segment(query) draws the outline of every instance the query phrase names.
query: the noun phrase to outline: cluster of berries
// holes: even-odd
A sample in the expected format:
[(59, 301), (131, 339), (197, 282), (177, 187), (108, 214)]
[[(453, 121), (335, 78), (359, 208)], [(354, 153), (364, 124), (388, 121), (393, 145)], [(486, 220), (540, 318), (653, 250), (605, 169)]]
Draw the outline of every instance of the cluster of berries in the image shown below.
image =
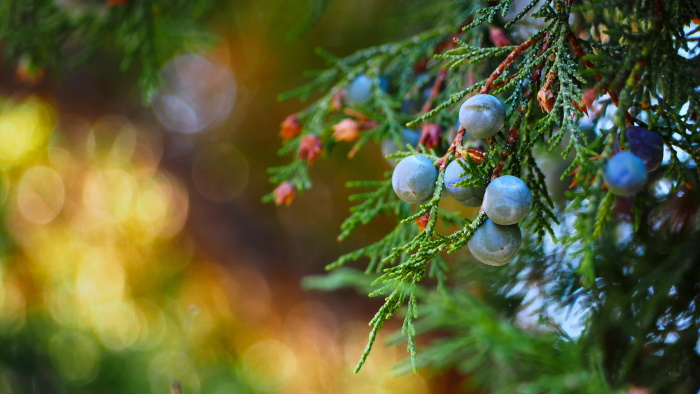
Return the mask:
[[(466, 187), (461, 185), (471, 176), (465, 172), (466, 164), (462, 158), (449, 163), (445, 169), (444, 190), (457, 201), (466, 206), (481, 206), (488, 219), (476, 230), (469, 242), (468, 246), (473, 256), (483, 263), (490, 265), (502, 265), (508, 263), (516, 256), (521, 244), (521, 233), (517, 224), (528, 215), (532, 206), (532, 195), (526, 184), (517, 177), (506, 175), (494, 179), (484, 188), (476, 186)], [(431, 199), (440, 172), (428, 157), (420, 154), (415, 154), (405, 158), (398, 163), (392, 175), (392, 186), (399, 199), (412, 203), (424, 203)], [(496, 135), (504, 125), (505, 117), (505, 108), (498, 99), (491, 95), (481, 94), (470, 98), (460, 107), (459, 121), (466, 131), (478, 138), (490, 138)]]
[[(489, 265), (505, 265), (516, 256), (521, 244), (521, 233), (518, 223), (528, 215), (532, 206), (532, 195), (526, 184), (519, 178), (509, 175), (499, 176), (484, 186), (463, 186), (471, 175), (467, 173), (465, 159), (459, 158), (445, 166), (444, 190), (460, 204), (471, 207), (481, 206), (488, 219), (475, 231), (468, 244), (471, 253), (480, 261)], [(632, 126), (627, 129), (626, 150), (622, 151), (617, 143), (615, 148), (616, 154), (606, 163), (603, 175), (607, 188), (616, 195), (631, 196), (642, 190), (647, 182), (647, 173), (656, 170), (661, 164), (663, 157), (663, 141), (659, 135), (639, 126)], [(387, 159), (395, 167), (392, 177), (392, 186), (398, 197), (407, 202), (421, 204), (430, 200), (433, 196), (439, 172), (434, 163), (425, 155), (416, 154), (403, 158), (397, 165), (395, 159)], [(465, 101), (461, 107), (455, 130), (461, 125), (473, 140), (493, 138), (503, 127), (506, 115), (505, 107), (496, 97), (486, 94), (478, 94)], [(376, 80), (380, 89), (388, 91), (388, 79), (381, 77), (374, 80), (363, 74), (354, 79), (343, 92), (343, 98), (349, 104), (362, 104), (372, 96)], [(368, 119), (345, 119), (334, 126), (334, 139), (346, 141), (354, 140), (360, 130), (376, 127), (376, 123)], [(419, 142), (430, 149), (438, 144), (435, 140), (442, 139), (442, 130), (434, 130), (435, 138), (425, 140), (426, 132), (405, 128), (400, 139), (403, 145), (417, 146)], [(310, 164), (321, 154), (322, 148), (320, 138), (314, 134), (301, 138), (298, 157)], [(275, 191), (275, 201), (278, 205), (291, 203), (296, 194), (296, 189), (285, 181)], [(284, 139), (293, 138), (301, 132), (301, 126), (295, 114), (283, 121), (281, 134)], [(396, 153), (400, 148), (393, 139), (385, 139), (380, 146), (385, 157)], [(415, 112), (417, 105), (408, 98), (402, 107), (405, 112)], [(417, 102), (426, 100), (430, 93), (430, 88), (422, 90)]]
[[(647, 181), (647, 173), (655, 170), (660, 166), (663, 158), (663, 141), (658, 134), (639, 126), (631, 126), (627, 130), (628, 151), (621, 151), (617, 148), (618, 153), (611, 158), (605, 166), (604, 177), (608, 188), (612, 193), (622, 196), (631, 196), (642, 190)], [(460, 110), (458, 124), (462, 124), (470, 135), (483, 139), (492, 137), (504, 126), (505, 110), (502, 104), (495, 96), (480, 94), (468, 99), (462, 106)], [(364, 74), (355, 78), (347, 88), (346, 98), (349, 103), (363, 104), (372, 94), (372, 80)], [(479, 206), (484, 194), (483, 189), (471, 188), (463, 188), (454, 196), (454, 187), (451, 193), (458, 201), (468, 206)], [(402, 142), (416, 147), (421, 135), (419, 131), (406, 128), (403, 133)], [(396, 153), (399, 149), (391, 138), (382, 142), (382, 153), (386, 156)], [(460, 166), (455, 160), (446, 170), (445, 179), (457, 179), (461, 172)], [(380, 89), (388, 90), (387, 78), (379, 77)], [(413, 108), (411, 100), (405, 100), (403, 107)], [(425, 99), (431, 88), (427, 88), (420, 97)], [(446, 183), (447, 191), (455, 183)], [(391, 161), (392, 166), (396, 162)]]

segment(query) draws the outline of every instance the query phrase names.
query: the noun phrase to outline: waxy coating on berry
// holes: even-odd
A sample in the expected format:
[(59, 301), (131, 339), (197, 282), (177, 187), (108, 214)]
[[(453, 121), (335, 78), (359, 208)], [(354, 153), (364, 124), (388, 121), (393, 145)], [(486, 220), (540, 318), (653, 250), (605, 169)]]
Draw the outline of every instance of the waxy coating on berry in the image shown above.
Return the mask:
[(482, 263), (493, 266), (499, 266), (507, 264), (514, 259), (518, 252), (521, 245), (522, 239), (521, 232), (518, 225), (498, 225), (488, 218), (474, 233), (472, 237), (468, 242), (468, 247), (472, 255)]
[(366, 101), (371, 96), (372, 92), (372, 81), (369, 77), (364, 74), (361, 74), (352, 81), (346, 90), (346, 96), (349, 103), (354, 104), (360, 104)]
[(444, 183), (446, 191), (456, 200), (463, 205), (471, 207), (480, 206), (484, 196), (485, 188), (471, 187), (455, 186), (457, 183), (469, 178), (469, 174), (461, 175), (466, 171), (460, 162), (464, 163), (463, 159), (451, 161), (445, 169)]
[(655, 170), (661, 165), (663, 158), (664, 145), (662, 139), (658, 134), (643, 127), (637, 126), (632, 126), (627, 129), (627, 139), (628, 151), (634, 154), (642, 160), (647, 168), (647, 172), (651, 172)]
[(459, 112), (459, 120), (462, 126), (472, 135), (478, 138), (489, 138), (494, 136), (503, 128), (506, 114), (504, 106), (496, 97), (486, 94), (479, 94), (470, 98), (463, 103)]
[(438, 171), (429, 158), (423, 155), (416, 154), (407, 157), (401, 160), (396, 167), (392, 175), (392, 183), (393, 189), (398, 197), (403, 200), (412, 203), (423, 203), (429, 200), (433, 194), (435, 185), (438, 175)]
[(532, 205), (532, 196), (531, 192), (525, 183), (520, 179), (514, 176), (506, 175), (495, 179), (490, 182), (486, 189), (484, 197), (483, 206), (484, 211), (489, 218), (497, 224), (504, 225), (509, 225), (517, 223), (526, 217), (530, 212)]
[(401, 145), (397, 146), (395, 142), (392, 138), (387, 138), (381, 141), (381, 152), (387, 162), (392, 166), (396, 166), (398, 159), (385, 158), (388, 156), (396, 153), (402, 150), (406, 150), (406, 145), (409, 145), (413, 147), (417, 146), (421, 135), (420, 131), (408, 128), (404, 128), (401, 139)]
[(608, 188), (613, 194), (623, 196), (631, 196), (642, 190), (647, 180), (647, 169), (642, 159), (630, 152), (626, 151), (621, 151), (615, 155), (606, 163), (603, 175)]

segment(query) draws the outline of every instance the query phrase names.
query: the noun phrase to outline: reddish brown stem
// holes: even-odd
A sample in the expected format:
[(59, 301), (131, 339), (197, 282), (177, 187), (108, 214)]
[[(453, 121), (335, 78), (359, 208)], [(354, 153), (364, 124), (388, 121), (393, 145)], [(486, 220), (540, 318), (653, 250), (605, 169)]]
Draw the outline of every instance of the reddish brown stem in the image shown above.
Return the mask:
[(493, 180), (501, 176), (502, 171), (506, 161), (510, 154), (510, 150), (514, 145), (517, 139), (519, 133), (519, 129), (521, 120), (519, 119), (513, 127), (509, 131), (505, 144), (506, 149), (502, 151), (502, 158), (495, 168), (490, 179)]
[[(520, 55), (527, 49), (542, 39), (545, 35), (541, 35), (536, 37), (531, 38), (517, 46), (492, 73), (487, 80), (485, 84), (480, 91), (481, 94), (487, 94), (493, 87), (494, 82), (503, 72), (506, 68), (514, 62), (516, 58)], [(456, 136), (445, 155), (438, 160), (439, 171), (443, 171), (446, 166), (449, 155), (456, 150), (459, 153), (458, 149), (461, 145), (466, 131), (463, 126), (460, 126)], [(519, 121), (518, 125), (512, 128), (506, 142), (507, 146), (512, 145), (517, 138), (518, 133)], [(504, 151), (504, 156), (494, 173), (500, 175), (501, 172), (509, 153)], [(430, 108), (430, 98), (423, 108), (425, 114)], [(437, 94), (434, 87), (438, 84), (436, 79), (436, 83), (431, 91), (431, 97), (433, 93)], [(444, 69), (446, 77), (446, 69)]]
[(446, 79), (449, 70), (446, 68), (442, 68), (438, 74), (432, 86), (428, 97), (421, 110), (421, 114), (425, 114), (429, 112), (432, 108), (432, 103), (439, 93)]
[[(489, 87), (498, 76), (502, 73), (503, 69), (509, 65), (525, 50), (543, 38), (548, 37), (548, 33), (531, 39), (519, 45), (499, 66), (491, 75), (482, 89), (481, 93), (487, 93)], [(520, 117), (510, 129), (505, 144), (506, 150), (502, 151), (502, 158), (496, 166), (492, 174), (492, 180), (501, 176), (506, 161), (510, 154), (510, 150), (514, 145), (518, 137), (521, 119)], [(537, 86), (540, 78), (541, 70), (543, 66), (541, 63), (533, 72), (531, 87), (525, 94), (525, 99), (529, 99), (532, 93), (532, 87)], [(549, 48), (550, 44), (547, 39), (537, 55), (540, 56)], [(489, 142), (493, 143), (494, 139), (490, 137)]]
[[(486, 80), (485, 84), (480, 91), (481, 94), (487, 94), (494, 86), (494, 82), (503, 72), (509, 66), (527, 49), (544, 38), (545, 34), (530, 38), (517, 46), (499, 65)], [(456, 136), (445, 155), (438, 160), (439, 170), (443, 171), (447, 163), (447, 159), (452, 152), (457, 150), (461, 146), (466, 130), (461, 125)], [(506, 142), (506, 147), (511, 148), (517, 139), (519, 130), (520, 120), (510, 130)], [(492, 179), (497, 178), (501, 173), (510, 152), (506, 150), (503, 154), (502, 160), (498, 164), (492, 175)], [(429, 109), (429, 101), (424, 107)], [(433, 94), (435, 89), (430, 93)], [(529, 93), (525, 95), (529, 97)]]
[[(587, 68), (591, 69), (595, 69), (595, 66), (590, 60), (584, 59), (585, 53), (579, 42), (578, 37), (570, 30), (568, 34), (569, 39), (576, 54), (582, 61)], [(603, 88), (606, 93), (610, 96), (611, 100), (615, 106), (619, 108), (619, 98), (616, 92), (611, 89), (606, 84)], [(625, 109), (625, 119), (628, 126), (634, 124), (635, 118)], [(601, 82), (602, 78), (600, 75), (594, 73), (593, 75), (596, 81)]]
[(464, 136), (466, 131), (464, 127), (460, 126), (456, 135), (452, 143), (445, 154), (438, 161), (438, 168), (440, 172), (443, 171), (447, 164), (448, 156), (449, 158), (450, 153), (457, 150), (457, 148), (461, 147)]
[[(539, 82), (541, 76), (541, 72), (544, 66), (544, 63), (540, 63), (533, 71), (531, 79), (531, 85), (526, 95), (530, 96), (532, 88), (537, 86)], [(542, 55), (550, 46), (550, 43), (547, 39), (538, 53), (538, 57)], [(549, 33), (547, 33), (546, 36), (547, 38)]]
[[(432, 86), (429, 96), (421, 109), (421, 114), (424, 115), (432, 109), (432, 102), (439, 93), (446, 79), (449, 70), (443, 67), (438, 74)], [(454, 48), (463, 27), (468, 25), (470, 18), (459, 29), (458, 31), (454, 33), (449, 37), (439, 43), (435, 48), (434, 53), (440, 53)]]
[(517, 57), (521, 55), (524, 51), (542, 39), (545, 35), (540, 35), (536, 37), (533, 37), (522, 43), (517, 46), (503, 61), (492, 73), (488, 78), (480, 91), (481, 94), (487, 94), (492, 89), (494, 81), (502, 74), (504, 70), (514, 62)]
[[(518, 137), (521, 118), (519, 118), (514, 125), (510, 128), (505, 144), (506, 149), (502, 151), (502, 158), (496, 166), (492, 174), (491, 179), (495, 179), (501, 176), (506, 160), (511, 154), (510, 150), (514, 145)], [(523, 51), (538, 41), (543, 38), (548, 38), (548, 33), (535, 39), (531, 39), (519, 45), (499, 66), (504, 68), (510, 64)], [(525, 94), (525, 99), (529, 99), (532, 93), (532, 88), (537, 86), (539, 82), (543, 64), (539, 64), (533, 72), (531, 80), (531, 86)], [(550, 47), (550, 42), (547, 39), (539, 51), (538, 56), (540, 56)], [(485, 89), (489, 84), (487, 80), (487, 84), (481, 89), (483, 94)], [(490, 81), (498, 69), (489, 77)], [(504, 65), (509, 58), (512, 58), (508, 64)], [(491, 138), (488, 142), (493, 143), (495, 139)], [(520, 48), (516, 55), (513, 54)], [(493, 79), (497, 78), (501, 71)], [(529, 44), (525, 46), (526, 42)]]
[(509, 78), (505, 81), (500, 81), (499, 83), (495, 84), (492, 85), (492, 89), (496, 89), (501, 87), (512, 81), (514, 79), (518, 77), (519, 73), (520, 72), (516, 72), (516, 73), (508, 77)]

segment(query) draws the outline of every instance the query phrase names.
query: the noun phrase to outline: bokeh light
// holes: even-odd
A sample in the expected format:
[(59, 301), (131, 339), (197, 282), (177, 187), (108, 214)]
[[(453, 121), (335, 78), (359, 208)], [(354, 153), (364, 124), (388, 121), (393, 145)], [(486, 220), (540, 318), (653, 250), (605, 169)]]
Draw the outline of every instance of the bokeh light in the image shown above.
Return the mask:
[(72, 383), (86, 383), (95, 378), (100, 366), (100, 351), (98, 346), (90, 336), (76, 331), (64, 331), (57, 332), (50, 340), (49, 345), (49, 354), (53, 363), (61, 376), (68, 381)]
[[(275, 103), (276, 95), (299, 84), (303, 70), (318, 68), (323, 60), (313, 55), (316, 46), (352, 51), (380, 30), (367, 14), (379, 11), (382, 2), (338, 3), (322, 29), (298, 41), (279, 41), (308, 11), (294, 6), (291, 12), (267, 12), (283, 4), (252, 2), (235, 9), (225, 4), (210, 16), (219, 42), (209, 53), (181, 53), (167, 61), (158, 73), (162, 83), (150, 98), (150, 108), (141, 106), (135, 74), (119, 74), (113, 53), (55, 78), (48, 71), (39, 87), (6, 86), (0, 96), (0, 348), (0, 393), (21, 392), (211, 394), (248, 393), (428, 393), (428, 381), (421, 375), (393, 376), (391, 366), (406, 357), (405, 345), (390, 348), (381, 335), (365, 368), (357, 375), (352, 371), (366, 344), (373, 307), (359, 304), (360, 297), (305, 293), (299, 286), (301, 275), (317, 272), (339, 252), (334, 234), (347, 211), (347, 202), (337, 194), (349, 175), (374, 164), (383, 171), (382, 157), (367, 165), (360, 156), (348, 165), (314, 166), (314, 189), (298, 200), (293, 210), (260, 203), (260, 196), (270, 191), (264, 168), (280, 163), (275, 142), (279, 121), (301, 106), (297, 103)], [(78, 18), (89, 14), (106, 19), (123, 10), (119, 2), (61, 1), (56, 5)], [(349, 31), (365, 36), (350, 39)]]
[(44, 103), (38, 99), (33, 98), (18, 104), (10, 101), (0, 102), (0, 142), (0, 166), (7, 167), (18, 164), (42, 148), (46, 140), (55, 126), (54, 112)]
[(266, 339), (255, 343), (246, 350), (242, 360), (244, 368), (244, 374), (252, 381), (258, 382), (256, 389), (263, 392), (278, 392), (286, 386), (297, 372), (297, 360), (291, 349), (284, 344), (276, 340), (270, 339)]
[(19, 210), (22, 215), (27, 221), (39, 224), (46, 224), (53, 220), (59, 213), (63, 205), (65, 197), (65, 190), (62, 179), (58, 172), (50, 168), (43, 166), (39, 166), (31, 168), (25, 172), (19, 182), (17, 189), (17, 199), (19, 206)]
[[(369, 365), (382, 372), (366, 368), (358, 378), (351, 371), (364, 346), (368, 329), (364, 320), (342, 321), (324, 304), (276, 292), (277, 283), (243, 257), (229, 268), (202, 253), (203, 248), (191, 240), (185, 228), (190, 212), (190, 195), (187, 182), (160, 167), (164, 143), (149, 131), (118, 116), (103, 116), (92, 122), (81, 120), (69, 123), (74, 129), (57, 129), (53, 109), (34, 97), (21, 102), (5, 102), (0, 113), (0, 127), (21, 127), (30, 131), (23, 137), (11, 137), (12, 148), (0, 153), (0, 200), (7, 239), (17, 247), (7, 248), (0, 241), (0, 339), (25, 332), (41, 345), (58, 379), (78, 391), (123, 375), (128, 386), (114, 388), (115, 392), (170, 393), (174, 381), (187, 393), (276, 392), (426, 392), (426, 382), (418, 375), (388, 379), (386, 371), (399, 360), (398, 350), (378, 344)], [(207, 143), (194, 155), (190, 174), (194, 192), (213, 202), (233, 201), (247, 189), (251, 167), (247, 157), (232, 144)]]
[(163, 68), (161, 72), (162, 85), (153, 100), (153, 110), (156, 116), (163, 126), (172, 131), (187, 134), (196, 133), (218, 125), (227, 117), (235, 102), (236, 96), (236, 82), (230, 70), (224, 66), (216, 63), (198, 55), (183, 55), (170, 60)]

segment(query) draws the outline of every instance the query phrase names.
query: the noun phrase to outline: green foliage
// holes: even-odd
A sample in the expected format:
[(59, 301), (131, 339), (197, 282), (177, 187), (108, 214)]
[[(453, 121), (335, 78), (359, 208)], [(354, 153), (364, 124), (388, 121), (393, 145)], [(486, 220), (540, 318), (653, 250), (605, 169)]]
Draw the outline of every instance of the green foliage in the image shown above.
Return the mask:
[[(422, 333), (438, 330), (446, 330), (450, 335), (435, 340), (418, 358), (419, 365), (441, 369), (455, 367), (465, 374), (473, 374), (474, 378), (469, 383), (473, 389), (484, 388), (491, 392), (609, 393), (613, 392), (606, 383), (599, 352), (584, 348), (582, 344), (566, 339), (554, 332), (540, 332), (528, 331), (500, 318), (484, 301), (462, 289), (450, 292), (449, 296), (431, 294), (432, 299), (426, 300), (421, 323), (417, 325), (417, 330)], [(401, 373), (406, 365), (397, 365), (397, 372)]]
[(215, 42), (213, 36), (195, 23), (212, 5), (212, 0), (195, 1), (179, 0), (127, 0), (114, 2), (81, 0), (58, 2), (54, 0), (7, 0), (0, 3), (0, 43), (4, 46), (5, 57), (12, 64), (27, 68), (30, 73), (46, 69), (58, 73), (66, 67), (79, 65), (100, 51), (109, 50), (121, 59), (120, 70), (137, 69), (145, 103), (149, 102), (153, 91), (159, 83), (158, 71), (165, 62), (177, 54), (210, 46)]
[[(429, 151), (420, 145), (418, 151), (432, 158), (441, 171), (431, 200), (414, 208), (392, 196), (388, 181), (349, 183), (373, 190), (350, 198), (358, 202), (341, 228), (340, 241), (381, 214), (395, 214), (397, 226), (378, 242), (345, 255), (327, 267), (331, 269), (368, 257), (367, 273), (378, 273), (369, 296), (384, 296), (384, 303), (371, 321), (370, 339), (355, 371), (361, 369), (384, 322), (401, 311), (412, 367), (459, 368), (478, 387), (501, 392), (609, 392), (637, 385), (693, 391), (699, 387), (697, 365), (686, 366), (687, 356), (695, 361), (698, 312), (687, 300), (698, 295), (698, 287), (684, 286), (684, 304), (671, 311), (661, 306), (678, 293), (693, 265), (681, 251), (690, 246), (674, 238), (674, 252), (660, 255), (653, 249), (672, 232), (680, 232), (671, 223), (682, 223), (683, 239), (696, 231), (699, 129), (695, 119), (700, 105), (699, 29), (690, 19), (700, 13), (693, 1), (583, 1), (557, 0), (542, 4), (536, 0), (489, 2), (489, 6), (477, 9), (478, 2), (436, 2), (452, 9), (450, 19), (436, 21), (433, 28), (404, 41), (370, 48), (341, 59), (320, 51), (330, 68), (315, 74), (312, 83), (280, 97), (309, 99), (316, 90), (324, 94), (298, 114), (305, 134), (319, 135), (329, 155), (336, 144), (329, 127), (349, 115), (366, 117), (377, 124), (360, 133), (355, 151), (371, 140), (397, 139), (404, 124), (411, 127), (433, 122), (447, 131), (454, 127), (459, 102), (473, 92), (501, 95), (508, 109), (506, 128), (487, 143), (482, 159), (469, 159), (458, 139), (446, 139)], [(466, 157), (465, 171), (472, 176), (464, 185), (485, 185), (491, 175), (511, 174), (522, 178), (533, 193), (533, 210), (524, 223), (526, 243), (516, 261), (502, 268), (477, 268), (461, 263), (448, 275), (443, 256), (461, 250), (486, 217), (482, 211), (472, 220), (441, 208), (443, 165), (456, 157)], [(632, 199), (618, 198), (606, 190), (602, 175), (605, 163), (619, 148), (626, 149), (625, 130), (630, 125), (641, 125), (661, 135), (670, 158), (652, 177), (646, 190)], [(345, 114), (337, 104), (343, 89), (357, 75), (365, 73), (378, 83), (380, 75), (391, 82), (387, 93), (378, 88), (364, 105), (346, 106)], [(586, 304), (578, 337), (569, 336), (546, 308), (561, 310)], [(423, 71), (434, 81), (431, 95), (421, 112), (406, 112), (401, 105), (424, 90)], [(516, 312), (526, 310), (533, 303), (531, 292), (539, 292), (545, 304), (533, 312), (537, 319), (530, 328), (517, 326)], [(620, 344), (610, 345), (605, 326), (613, 320), (624, 321), (626, 312), (633, 315), (622, 331), (629, 334)], [(416, 333), (448, 330), (452, 335), (434, 342), (419, 356), (416, 351)], [(562, 209), (557, 204), (547, 181), (563, 179), (574, 175)], [(552, 151), (567, 169), (551, 175), (540, 159)], [(280, 177), (277, 169), (272, 183), (290, 181), (301, 191), (312, 185), (300, 176)], [(660, 327), (676, 326), (684, 322), (681, 345)], [(427, 273), (437, 277), (439, 292), (421, 286)], [(510, 40), (528, 33), (522, 41), (499, 47), (494, 35)], [(281, 153), (297, 155), (296, 140), (286, 141)], [(628, 281), (636, 293), (616, 294), (620, 281)], [(628, 219), (632, 234), (622, 238), (616, 231)], [(484, 289), (484, 299), (470, 293), (465, 283)], [(668, 350), (683, 347), (685, 356), (673, 359)], [(670, 275), (644, 270), (659, 263)], [(669, 200), (686, 200), (683, 208), (671, 208)], [(650, 347), (658, 350), (641, 358), (640, 352)], [(307, 165), (296, 157), (288, 167)], [(522, 25), (536, 21), (536, 29), (528, 31)], [(507, 14), (515, 2), (523, 11)], [(663, 376), (663, 363), (673, 372)], [(395, 157), (414, 153), (411, 147)], [(418, 230), (412, 221), (423, 222)]]

